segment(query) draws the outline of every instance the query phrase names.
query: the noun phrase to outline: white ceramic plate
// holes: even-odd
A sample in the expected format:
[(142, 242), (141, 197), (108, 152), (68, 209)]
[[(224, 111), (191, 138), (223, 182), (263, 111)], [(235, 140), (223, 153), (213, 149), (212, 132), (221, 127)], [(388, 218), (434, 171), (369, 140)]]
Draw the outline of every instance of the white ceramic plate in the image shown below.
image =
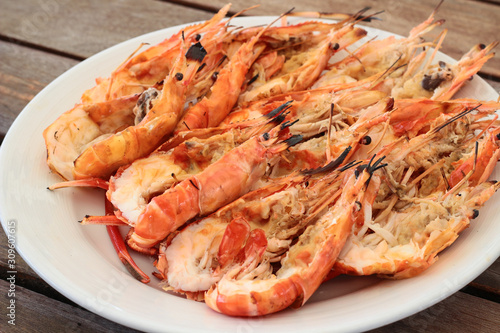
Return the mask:
[[(146, 331), (265, 332), (361, 331), (391, 323), (429, 307), (460, 289), (489, 267), (500, 254), (500, 222), (500, 205), (489, 202), (481, 211), (480, 217), (472, 222), (471, 227), (462, 234), (453, 246), (442, 253), (438, 262), (418, 277), (400, 281), (379, 280), (371, 277), (363, 278), (341, 277), (323, 284), (302, 309), (288, 310), (267, 317), (249, 319), (228, 317), (214, 312), (202, 303), (191, 301), (160, 291), (154, 278), (150, 285), (144, 285), (131, 277), (117, 258), (103, 226), (82, 226), (77, 223), (86, 214), (103, 214), (103, 192), (95, 189), (64, 189), (52, 192), (45, 188), (60, 180), (50, 172), (45, 162), (46, 156), (42, 133), (46, 127), (78, 101), (83, 91), (93, 86), (95, 77), (106, 77), (142, 42), (157, 43), (182, 28), (174, 27), (135, 38), (108, 49), (79, 64), (55, 80), (33, 99), (14, 122), (1, 146), (0, 155), (0, 173), (2, 188), (0, 192), (1, 222), (5, 230), (8, 223), (14, 224), (17, 250), (29, 265), (46, 281), (65, 296), (89, 310), (109, 319), (127, 326)], [(484, 81), (477, 77), (461, 91), (460, 96), (474, 97), (481, 100), (494, 100), (499, 95)], [(247, 17), (234, 20), (234, 24), (245, 26), (265, 24), (271, 21), (272, 17)], [(138, 264), (149, 274), (153, 269), (151, 260), (138, 256)], [(388, 37), (389, 33), (367, 28), (370, 36)], [(453, 61), (448, 57), (440, 55), (440, 60)], [(491, 178), (499, 178), (498, 168)], [(498, 195), (490, 201), (498, 202)]]

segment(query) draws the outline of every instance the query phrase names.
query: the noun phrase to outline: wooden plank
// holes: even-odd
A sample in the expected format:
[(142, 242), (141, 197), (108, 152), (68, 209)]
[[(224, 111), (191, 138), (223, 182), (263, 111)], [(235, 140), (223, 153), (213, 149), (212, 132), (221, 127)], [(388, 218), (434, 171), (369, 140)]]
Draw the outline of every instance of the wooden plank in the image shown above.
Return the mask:
[(120, 42), (145, 33), (176, 25), (212, 18), (212, 13), (188, 8), (173, 4), (150, 0), (138, 2), (133, 0), (119, 0), (107, 1), (105, 6), (100, 0), (69, 1), (65, 0), (21, 0), (17, 1), (2, 1), (0, 15), (0, 34), (4, 40), (10, 38), (32, 45), (39, 45), (78, 58), (85, 58)]
[(0, 41), (0, 79), (0, 93), (2, 97), (0, 100), (0, 135), (4, 135), (14, 120), (28, 102), (49, 83), (61, 74), (79, 62), (77, 61), (59, 56), (53, 55), (11, 43)]
[[(7, 237), (3, 229), (2, 229), (0, 233), (0, 267), (7, 271), (8, 263), (8, 254), (9, 246)], [(21, 274), (25, 274), (29, 275), (36, 276), (36, 274), (26, 262), (22, 258), (19, 254), (16, 253), (15, 264), (15, 270)]]
[(392, 324), (370, 331), (372, 333), (399, 332), (413, 333), (422, 332), (496, 332), (500, 326), (500, 304), (459, 292), (429, 308), (414, 315)]
[[(263, 2), (256, 0), (234, 0), (232, 8), (233, 12), (258, 4), (263, 4), (259, 7), (250, 11), (245, 15), (278, 15), (294, 7), (296, 12), (303, 11), (354, 13), (365, 7), (372, 7), (370, 14), (381, 10), (385, 12), (377, 16), (383, 20), (363, 24), (406, 36), (411, 28), (425, 20), (437, 5), (438, 0), (425, 0), (417, 2), (410, 0), (388, 0), (380, 1), (360, 0), (356, 1), (344, 0), (329, 1), (319, 0), (298, 0)], [(500, 41), (500, 30), (497, 24), (500, 13), (500, 6), (486, 2), (460, 0), (444, 1), (435, 17), (439, 19), (443, 18), (447, 21), (444, 26), (449, 30), (441, 50), (457, 60), (472, 47), (476, 44), (481, 43), (487, 44), (496, 41)], [(488, 62), (482, 69), (483, 73), (500, 77), (500, 58), (496, 57)], [(179, 0), (174, 2), (206, 8), (206, 1), (198, 0)], [(227, 0), (211, 0), (210, 5), (215, 10), (228, 2)]]
[(475, 279), (470, 285), (471, 286), (485, 291), (491, 293), (495, 293), (500, 298), (500, 259), (497, 259), (486, 271)]
[[(44, 331), (57, 332), (63, 331), (82, 332), (107, 332), (111, 331), (132, 332), (136, 331), (112, 322), (78, 307), (62, 303), (16, 285), (15, 290), (15, 298), (7, 297), (11, 285), (6, 281), (0, 280), (1, 307), (5, 311), (11, 299), (15, 299), (16, 311), (16, 326), (8, 332), (35, 332), (40, 327), (44, 327)], [(374, 333), (397, 332), (466, 332), (493, 332), (500, 324), (500, 304), (492, 302), (462, 293), (456, 293), (443, 301), (423, 311), (395, 323), (370, 331)]]
[[(14, 289), (10, 289), (10, 283), (4, 280), (0, 280), (0, 285), (2, 317), (2, 332), (96, 332), (121, 332), (130, 333), (139, 331), (131, 329), (110, 321), (79, 307), (66, 304), (29, 290), (16, 285)], [(11, 325), (7, 322), (10, 318), (5, 316), (11, 311), (6, 309), (9, 305), (12, 298), (15, 302), (15, 326)], [(9, 290), (15, 290), (15, 297), (8, 296)]]

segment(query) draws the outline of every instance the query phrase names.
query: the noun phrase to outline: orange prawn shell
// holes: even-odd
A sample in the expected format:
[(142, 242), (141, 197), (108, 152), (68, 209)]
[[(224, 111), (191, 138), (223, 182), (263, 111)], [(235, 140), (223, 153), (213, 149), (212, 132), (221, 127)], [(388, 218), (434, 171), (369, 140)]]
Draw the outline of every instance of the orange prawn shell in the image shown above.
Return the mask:
[[(205, 301), (208, 306), (219, 312), (234, 316), (254, 316), (270, 314), (284, 309), (290, 306), (301, 306), (306, 302), (322, 282), (333, 265), (345, 242), (360, 211), (356, 198), (361, 201), (364, 194), (363, 186), (367, 183), (368, 175), (364, 171), (360, 177), (356, 177), (353, 172), (348, 172), (345, 177), (347, 178), (346, 186), (347, 190), (335, 205), (335, 209), (320, 218), (328, 224), (325, 228), (310, 225), (306, 230), (307, 236), (301, 235), (298, 241), (290, 250), (282, 262), (282, 266), (278, 272), (270, 278), (265, 280), (238, 280), (235, 286), (231, 281), (223, 278), (205, 294)], [(279, 272), (284, 272), (282, 277)]]
[(272, 152), (263, 144), (261, 137), (254, 137), (235, 148), (200, 173), (187, 179), (153, 199), (139, 218), (129, 244), (137, 242), (139, 247), (150, 247), (155, 245), (171, 232), (174, 231), (187, 221), (195, 216), (208, 214), (236, 199), (250, 190), (255, 183), (263, 176), (267, 167), (266, 162), (283, 148), (279, 148), (276, 152)]

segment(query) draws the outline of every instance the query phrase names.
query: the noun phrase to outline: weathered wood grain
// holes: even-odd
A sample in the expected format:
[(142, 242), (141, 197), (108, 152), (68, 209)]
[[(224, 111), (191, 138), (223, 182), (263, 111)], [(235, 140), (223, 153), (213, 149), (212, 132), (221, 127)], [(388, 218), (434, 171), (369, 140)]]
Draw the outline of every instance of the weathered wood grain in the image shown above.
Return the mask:
[[(395, 332), (494, 332), (500, 324), (500, 304), (489, 301), (459, 292), (431, 307), (414, 315), (392, 324), (370, 331), (374, 333)], [(37, 332), (39, 327), (44, 327), (44, 331), (57, 332), (65, 331), (78, 332), (107, 332), (111, 331), (132, 332), (136, 331), (107, 320), (83, 309), (60, 302), (19, 286), (15, 286), (16, 322), (16, 327), (10, 327), (9, 332)], [(5, 310), (10, 300), (8, 293), (11, 284), (1, 279), (0, 283), (1, 303), (0, 307)]]
[[(228, 2), (224, 0), (213, 0), (209, 3), (196, 0), (170, 1), (149, 1), (117, 0), (106, 2), (94, 0), (73, 1), (67, 0), (21, 0), (0, 2), (0, 140), (24, 106), (48, 83), (82, 59), (112, 45), (143, 33), (170, 26), (210, 18), (215, 10)], [(18, 255), (16, 261), (17, 278), (16, 283), (16, 327), (5, 327), (4, 320), (0, 320), (0, 331), (13, 332), (59, 331), (78, 332), (136, 332), (130, 329), (111, 322), (76, 305), (45, 283)], [(458, 292), (445, 300), (415, 315), (371, 332), (397, 332), (493, 332), (500, 326), (500, 304), (462, 292)], [(264, 1), (249, 1), (233, 0), (233, 12), (260, 2), (265, 3), (247, 15), (276, 15), (294, 6), (298, 10), (322, 10), (353, 13), (364, 6), (371, 6), (373, 11), (384, 9), (385, 13), (380, 15), (382, 22), (367, 23), (367, 25), (405, 35), (412, 26), (422, 22), (439, 0), (425, 0), (418, 3), (410, 0), (396, 1), (345, 0), (331, 1), (318, 0)], [(499, 1), (456, 1), (446, 0), (438, 13), (438, 18), (446, 18), (449, 31), (443, 52), (457, 58), (476, 42), (489, 42), (500, 39), (500, 30), (497, 26), (500, 10)], [(491, 295), (498, 295), (500, 288), (500, 258), (492, 266), (470, 284), (470, 288), (484, 291)], [(0, 308), (5, 309), (8, 303), (7, 262), (7, 237), (0, 230)], [(496, 59), (483, 67), (482, 76), (500, 93), (500, 60)], [(185, 5), (193, 4), (206, 10), (189, 8)], [(0, 314), (5, 318), (6, 309)], [(405, 8), (413, 8), (410, 14)]]
[(35, 45), (39, 45), (78, 58), (85, 58), (120, 42), (145, 33), (176, 25), (203, 20), (210, 18), (214, 14), (177, 5), (150, 0), (138, 2), (133, 0), (116, 0), (103, 2), (99, 0), (84, 0), (80, 1), (62, 0), (21, 0), (19, 1), (3, 1), (0, 5), (0, 35), (4, 38), (10, 38)]
[(500, 326), (500, 304), (492, 302), (463, 293), (459, 292), (429, 308), (414, 315), (384, 327), (370, 331), (372, 333), (397, 332), (413, 333), (432, 332), (496, 332)]
[[(107, 2), (107, 6), (101, 6), (98, 0), (73, 1), (65, 0), (22, 0), (22, 2), (2, 2), (0, 13), (0, 36), (38, 45), (79, 58), (84, 58), (110, 46), (141, 34), (166, 27), (210, 18), (212, 14), (204, 11), (185, 7), (172, 3), (191, 4), (204, 8), (208, 7), (216, 10), (228, 2), (224, 0), (215, 0), (208, 3), (198, 0), (166, 1), (161, 2), (150, 0), (139, 4), (131, 0)], [(266, 2), (246, 15), (276, 15), (295, 6), (295, 11), (323, 11), (353, 13), (366, 6), (372, 7), (373, 12), (381, 10), (386, 11), (378, 16), (383, 20), (365, 24), (406, 36), (410, 28), (423, 21), (436, 6), (437, 1), (433, 0), (420, 1), (418, 5), (410, 0), (399, 1), (393, 0), (376, 1), (368, 0), (350, 1), (293, 0)], [(442, 51), (457, 59), (476, 43), (487, 43), (500, 39), (500, 30), (495, 23), (500, 15), (500, 6), (491, 3), (456, 0), (444, 2), (436, 16), (444, 19), (448, 20), (445, 26), (449, 31)], [(500, 77), (500, 59), (496, 58), (487, 63), (483, 69), (483, 73)], [(262, 2), (253, 0), (247, 1), (238, 0), (233, 2), (233, 12)], [(411, 13), (406, 8), (412, 8)]]
[[(211, 0), (210, 5), (215, 10), (228, 2), (233, 4), (232, 11), (238, 11), (256, 4), (262, 4), (261, 6), (246, 13), (246, 15), (278, 15), (294, 7), (296, 12), (303, 11), (335, 12), (339, 13), (355, 13), (365, 7), (371, 7), (370, 14), (383, 10), (385, 12), (377, 16), (382, 20), (363, 24), (406, 36), (411, 28), (425, 20), (440, 1), (434, 0), (424, 0), (416, 2), (411, 0), (385, 0), (381, 1), (367, 0), (352, 1), (348, 0), (297, 0), (281, 1), (237, 0), (232, 1), (224, 0)], [(500, 41), (500, 30), (498, 26), (498, 20), (500, 16), (500, 6), (486, 2), (458, 0), (447, 0), (440, 7), (436, 17), (446, 19), (445, 27), (448, 31), (442, 50), (446, 54), (458, 59), (474, 45), (480, 43), (490, 43), (494, 41)], [(500, 58), (496, 57), (488, 62), (482, 69), (483, 73), (500, 77)], [(206, 7), (206, 1), (198, 0), (186, 0), (176, 1), (168, 1)]]
[(488, 292), (490, 299), (500, 300), (500, 259), (497, 259), (484, 273), (477, 277), (474, 281), (469, 284), (467, 291), (474, 292), (479, 294), (484, 295)]
[[(18, 333), (24, 332), (28, 333), (35, 332), (119, 332), (130, 333), (139, 331), (128, 328), (110, 321), (79, 307), (66, 304), (29, 290), (19, 286), (11, 289), (10, 283), (4, 280), (0, 280), (0, 294), (1, 306), (0, 304), (2, 318), (0, 331)], [(12, 298), (15, 302), (15, 326), (8, 324), (7, 320), (11, 319), (7, 316), (7, 306), (9, 306)], [(10, 298), (8, 295), (9, 290), (14, 290), (15, 296)]]
[(4, 135), (12, 124), (14, 120), (30, 100), (49, 83), (78, 62), (74, 60), (6, 42), (0, 40), (0, 94), (2, 97), (0, 100), (0, 135)]

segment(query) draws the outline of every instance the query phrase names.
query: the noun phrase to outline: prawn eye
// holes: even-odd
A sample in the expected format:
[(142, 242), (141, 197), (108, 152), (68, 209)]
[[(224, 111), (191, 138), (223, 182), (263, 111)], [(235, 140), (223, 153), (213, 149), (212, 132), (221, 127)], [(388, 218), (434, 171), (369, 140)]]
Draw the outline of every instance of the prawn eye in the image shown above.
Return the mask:
[(267, 132), (263, 134), (264, 141), (265, 140), (269, 140), (270, 137), (269, 132), (268, 134)]
[(500, 133), (496, 135), (496, 139), (499, 140), (500, 140)]
[(474, 219), (478, 217), (479, 215), (479, 210), (475, 209), (473, 211), (472, 219)]
[(362, 144), (365, 145), (370, 145), (372, 141), (371, 137), (369, 136), (364, 136), (361, 141)]
[(217, 80), (217, 79), (219, 72), (214, 72), (212, 75), (212, 79), (213, 81)]
[(199, 34), (198, 33), (195, 37), (195, 40), (198, 41), (201, 39), (201, 35)]
[(175, 77), (178, 81), (181, 81), (183, 78), (183, 74), (181, 73), (177, 73), (176, 72)]
[(356, 208), (359, 212), (362, 208), (362, 206), (361, 202), (357, 201), (355, 201)]

